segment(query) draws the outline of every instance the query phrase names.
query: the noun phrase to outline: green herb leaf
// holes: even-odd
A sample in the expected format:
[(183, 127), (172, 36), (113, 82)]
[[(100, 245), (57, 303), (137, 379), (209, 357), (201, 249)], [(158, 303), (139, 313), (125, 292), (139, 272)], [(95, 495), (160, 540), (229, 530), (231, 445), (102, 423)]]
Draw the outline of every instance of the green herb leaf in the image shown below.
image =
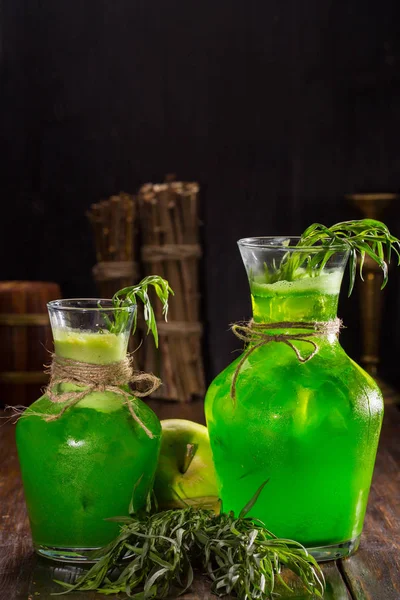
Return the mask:
[(267, 483), (268, 483), (269, 479), (268, 479), (262, 483), (256, 492), (253, 497), (245, 506), (241, 511), (239, 515), (239, 518), (244, 518), (250, 511), (253, 507), (257, 501), (262, 491)]
[[(304, 268), (308, 276), (318, 276), (334, 253), (338, 251), (349, 252), (349, 265), (350, 273), (349, 296), (353, 289), (356, 277), (358, 256), (360, 263), (359, 273), (361, 280), (364, 261), (366, 254), (379, 265), (383, 274), (382, 289), (388, 282), (388, 267), (393, 251), (397, 256), (400, 265), (400, 240), (391, 234), (387, 226), (382, 222), (371, 219), (363, 219), (338, 223), (330, 227), (317, 223), (312, 224), (305, 230), (297, 244), (296, 250), (285, 253), (280, 264), (268, 269), (265, 265), (265, 283), (273, 283), (280, 280), (292, 281), (304, 277)], [(314, 247), (320, 251), (309, 251)]]
[[(136, 285), (124, 288), (116, 292), (113, 297), (113, 304), (114, 308), (123, 308), (138, 305), (139, 299), (143, 305), (143, 312), (144, 320), (147, 326), (147, 334), (152, 333), (157, 348), (158, 346), (158, 333), (156, 320), (149, 293), (151, 287), (162, 304), (162, 314), (167, 321), (169, 293), (173, 295), (173, 292), (169, 285), (168, 281), (156, 275), (152, 275), (146, 277)], [(124, 330), (129, 316), (126, 311), (122, 310), (118, 312), (114, 323), (109, 326), (110, 331), (117, 334)], [(137, 317), (138, 313), (136, 308), (134, 313), (132, 331), (133, 335), (137, 327)]]
[[(252, 599), (267, 600), (272, 598), (277, 580), (290, 590), (280, 574), (283, 567), (294, 572), (301, 580), (307, 593), (318, 598), (322, 597), (325, 587), (323, 574), (315, 559), (297, 542), (275, 538), (260, 522), (244, 517), (254, 505), (267, 482), (264, 482), (237, 518), (232, 513), (216, 515), (213, 511), (190, 507), (149, 514), (139, 515), (125, 522), (117, 539), (105, 548), (99, 561), (73, 585), (60, 582), (67, 590), (61, 593), (77, 590), (95, 590), (104, 594), (114, 594), (122, 592), (137, 600), (160, 599), (184, 593), (193, 583), (193, 566), (197, 565), (203, 568), (211, 580), (212, 591), (217, 595), (236, 594), (240, 600)], [(116, 567), (120, 574), (114, 575)]]

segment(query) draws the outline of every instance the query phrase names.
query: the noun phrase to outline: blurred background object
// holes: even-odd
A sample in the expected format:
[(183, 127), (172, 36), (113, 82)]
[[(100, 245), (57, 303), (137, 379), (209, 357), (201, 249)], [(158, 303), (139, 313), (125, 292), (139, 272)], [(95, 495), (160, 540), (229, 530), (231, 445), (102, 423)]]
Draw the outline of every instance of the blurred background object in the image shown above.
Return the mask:
[[(390, 403), (396, 400), (395, 391), (379, 375), (379, 364), (381, 360), (380, 346), (381, 342), (381, 331), (385, 294), (381, 288), (383, 280), (383, 274), (376, 262), (366, 255), (363, 266), (363, 274), (364, 282), (357, 280), (357, 284), (361, 292), (359, 296), (360, 302), (362, 329), (363, 336), (362, 341), (362, 351), (360, 362), (366, 371), (376, 379), (384, 394), (386, 402)], [(397, 201), (400, 196), (394, 193), (360, 193), (347, 195), (348, 199), (360, 209), (363, 218), (383, 220), (385, 211), (393, 201)], [(391, 273), (393, 277), (396, 273)]]
[(116, 291), (132, 284), (138, 277), (137, 265), (134, 261), (135, 235), (135, 215), (136, 207), (134, 197), (121, 191), (119, 195), (113, 195), (108, 199), (92, 204), (87, 215), (92, 227), (97, 262), (92, 271), (97, 287), (102, 298), (111, 298)]
[(52, 343), (52, 336), (47, 309), (47, 302), (61, 298), (61, 291), (58, 284), (50, 282), (28, 281), (1, 281), (0, 286), (0, 404), (13, 406), (18, 405), (27, 406), (41, 396), (41, 391), (48, 381), (48, 377), (44, 372), (44, 366), (51, 362), (50, 354), (53, 350)]
[(141, 230), (141, 253), (144, 275), (157, 274), (168, 280), (174, 294), (170, 301), (168, 321), (164, 322), (159, 303), (154, 303), (158, 311), (156, 315), (159, 333), (159, 350), (153, 344), (144, 342), (144, 354), (143, 369), (160, 377), (163, 383), (154, 395), (171, 400), (188, 401), (196, 397), (202, 397), (205, 392), (205, 384), (202, 353), (202, 324), (200, 318), (199, 263), (202, 252), (199, 240), (198, 192), (200, 186), (195, 182), (174, 181), (171, 177), (166, 183), (158, 184), (149, 183), (142, 186), (138, 193)]
[[(136, 257), (138, 249), (137, 240), (137, 209), (135, 196), (122, 191), (117, 195), (113, 195), (108, 198), (92, 204), (86, 214), (92, 228), (92, 245), (95, 249), (97, 263), (92, 267), (92, 275), (95, 282), (97, 295), (103, 298), (112, 298), (115, 292), (136, 282), (142, 277)], [(131, 353), (135, 353), (135, 360), (137, 368), (142, 369), (142, 361), (141, 334), (137, 331), (129, 340), (128, 349)]]

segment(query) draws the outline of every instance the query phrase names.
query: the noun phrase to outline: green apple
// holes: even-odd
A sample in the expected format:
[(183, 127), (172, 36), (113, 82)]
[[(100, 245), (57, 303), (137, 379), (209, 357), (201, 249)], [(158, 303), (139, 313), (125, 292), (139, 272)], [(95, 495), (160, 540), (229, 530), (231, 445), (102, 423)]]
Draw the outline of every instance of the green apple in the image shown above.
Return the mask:
[(172, 508), (181, 508), (188, 505), (209, 508), (217, 510), (219, 505), (216, 478), (208, 432), (205, 426), (188, 420), (178, 419), (167, 419), (161, 421), (162, 429), (161, 449), (155, 479), (154, 490), (160, 510)]

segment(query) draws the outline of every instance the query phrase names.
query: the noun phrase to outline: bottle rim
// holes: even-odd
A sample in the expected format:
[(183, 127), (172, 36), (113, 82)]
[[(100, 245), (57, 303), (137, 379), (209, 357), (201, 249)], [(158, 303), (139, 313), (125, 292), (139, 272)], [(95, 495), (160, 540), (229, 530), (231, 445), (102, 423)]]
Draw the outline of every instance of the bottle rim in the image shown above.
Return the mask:
[(316, 245), (312, 246), (297, 246), (296, 244), (302, 238), (299, 236), (283, 236), (265, 236), (241, 238), (236, 242), (240, 247), (255, 248), (265, 250), (274, 250), (304, 252), (319, 252), (322, 250), (331, 250), (339, 252), (348, 252), (349, 248), (345, 243), (341, 244), (336, 244), (329, 246)]
[(53, 300), (47, 303), (48, 310), (63, 311), (75, 311), (88, 312), (92, 311), (103, 312), (133, 312), (138, 305), (134, 304), (128, 306), (120, 307), (114, 306), (112, 299), (98, 298), (71, 298), (67, 299), (61, 299)]

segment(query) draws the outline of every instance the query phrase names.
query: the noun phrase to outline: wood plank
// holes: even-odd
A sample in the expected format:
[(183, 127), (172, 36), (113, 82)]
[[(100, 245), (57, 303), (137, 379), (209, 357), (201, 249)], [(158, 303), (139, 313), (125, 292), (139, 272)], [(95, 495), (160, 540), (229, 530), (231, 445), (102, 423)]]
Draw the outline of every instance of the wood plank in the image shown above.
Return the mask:
[[(331, 562), (323, 565), (323, 570), (326, 580), (326, 591), (324, 596), (324, 600), (351, 600), (351, 597), (337, 565), (336, 562)], [(306, 600), (307, 596), (304, 596), (304, 600)]]
[[(322, 566), (328, 584), (324, 600), (398, 600), (400, 596), (399, 529), (399, 511), (400, 484), (397, 464), (400, 459), (398, 433), (400, 414), (393, 405), (387, 408), (361, 547), (357, 555), (339, 563), (328, 563)], [(0, 597), (9, 600), (33, 600), (37, 597), (43, 600), (51, 600), (51, 594), (60, 590), (54, 579), (72, 582), (83, 571), (79, 567), (48, 561), (33, 554), (14, 440), (14, 426), (3, 422), (0, 428), (0, 466), (2, 475), (0, 482)], [(186, 600), (212, 600), (209, 582), (199, 574), (189, 592), (180, 598)], [(289, 595), (283, 590), (277, 589), (282, 599), (305, 600), (310, 597), (305, 595), (300, 583), (288, 575), (287, 580), (294, 586), (294, 593)], [(98, 600), (105, 598), (103, 594), (80, 592), (74, 595), (75, 600)], [(201, 414), (200, 405), (193, 406), (193, 416), (189, 412), (188, 404), (186, 418), (192, 418)], [(168, 412), (158, 416), (167, 417), (172, 416), (173, 407), (169, 401), (166, 405)], [(162, 412), (159, 405), (155, 404), (156, 413)], [(348, 591), (342, 575), (350, 588), (351, 595)], [(110, 600), (117, 600), (118, 596), (112, 596)]]
[[(55, 563), (39, 557), (33, 557), (30, 567), (29, 576), (24, 587), (18, 590), (18, 594), (15, 598), (19, 600), (38, 597), (42, 600), (53, 600), (52, 594), (59, 592), (61, 588), (54, 580), (59, 580), (72, 583), (84, 572), (83, 568), (61, 563)], [(327, 589), (323, 600), (351, 600), (338, 568), (334, 562), (324, 566), (324, 572), (327, 583)], [(215, 596), (210, 592), (210, 585), (207, 579), (198, 573), (189, 592), (179, 597), (183, 600), (215, 600)], [(276, 591), (283, 600), (290, 597), (291, 600), (311, 600), (305, 592), (301, 584), (297, 578), (290, 576), (285, 578), (293, 588), (293, 594), (289, 594), (282, 586), (276, 586)], [(104, 594), (92, 592), (75, 592), (73, 598), (77, 600), (104, 600)], [(120, 600), (121, 596), (113, 595), (107, 597), (113, 600)], [(225, 600), (231, 600), (231, 596), (224, 596)]]
[[(322, 566), (326, 582), (326, 590), (324, 596), (324, 600), (351, 600), (348, 590), (336, 563), (334, 562), (330, 562), (323, 565)], [(275, 591), (279, 600), (311, 600), (309, 595), (305, 591), (301, 582), (294, 574), (283, 571), (285, 582), (292, 588), (293, 592), (289, 593), (282, 585), (277, 585)]]
[(204, 403), (204, 399), (197, 399), (187, 403), (176, 401), (157, 399), (149, 398), (151, 399), (143, 399), (157, 415), (160, 420), (172, 418), (186, 419), (194, 421), (205, 425)]
[(370, 495), (362, 540), (359, 551), (352, 557), (342, 561), (340, 567), (353, 596), (358, 600), (399, 600), (400, 596), (400, 480), (400, 438), (399, 434), (400, 422), (400, 414), (398, 408), (394, 406), (387, 406), (385, 410), (385, 417)]
[[(61, 588), (54, 580), (56, 579), (71, 583), (75, 582), (79, 575), (83, 573), (84, 569), (72, 565), (68, 565), (61, 563), (56, 564), (39, 557), (35, 557), (34, 562), (26, 588), (26, 591), (19, 592), (15, 600), (22, 600), (30, 597), (34, 600), (37, 596), (41, 600), (54, 600), (52, 594), (60, 592)], [(179, 597), (183, 600), (215, 600), (215, 596), (211, 594), (209, 585), (206, 579), (198, 575), (190, 591), (186, 594)], [(104, 600), (104, 594), (93, 592), (74, 592), (71, 600)], [(121, 600), (121, 595), (106, 596), (112, 600)], [(229, 600), (229, 596), (224, 599)]]
[(0, 418), (0, 467), (1, 471), (0, 486), (0, 599), (13, 599), (18, 590), (22, 590), (25, 586), (26, 573), (31, 570), (32, 552), (31, 539), (17, 457), (14, 439), (14, 426), (9, 423), (4, 423)]
[[(0, 493), (2, 500), (0, 507), (1, 524), (0, 531), (0, 597), (9, 600), (34, 600), (37, 596), (43, 600), (51, 600), (53, 593), (60, 591), (60, 586), (53, 580), (57, 579), (71, 583), (83, 572), (83, 568), (63, 563), (55, 563), (37, 556), (33, 553), (28, 522), (20, 477), (14, 437), (14, 426), (9, 423), (3, 423), (1, 427), (0, 444), (0, 461), (3, 476), (0, 481)], [(325, 565), (324, 570), (327, 581), (327, 591), (326, 600), (348, 600), (347, 592), (336, 565)], [(198, 575), (190, 591), (180, 598), (184, 600), (211, 600), (216, 597), (210, 593), (210, 585), (206, 578)], [(161, 418), (175, 416), (174, 403), (155, 401), (152, 406)], [(92, 592), (78, 592), (73, 595), (76, 600), (103, 600), (105, 595)], [(300, 582), (293, 577), (288, 577), (294, 589), (293, 600), (301, 600), (305, 597)], [(200, 418), (202, 412), (199, 402), (195, 405), (179, 405), (187, 408), (186, 418)], [(287, 597), (286, 591), (278, 588), (283, 598)], [(119, 596), (108, 596), (113, 600)]]

